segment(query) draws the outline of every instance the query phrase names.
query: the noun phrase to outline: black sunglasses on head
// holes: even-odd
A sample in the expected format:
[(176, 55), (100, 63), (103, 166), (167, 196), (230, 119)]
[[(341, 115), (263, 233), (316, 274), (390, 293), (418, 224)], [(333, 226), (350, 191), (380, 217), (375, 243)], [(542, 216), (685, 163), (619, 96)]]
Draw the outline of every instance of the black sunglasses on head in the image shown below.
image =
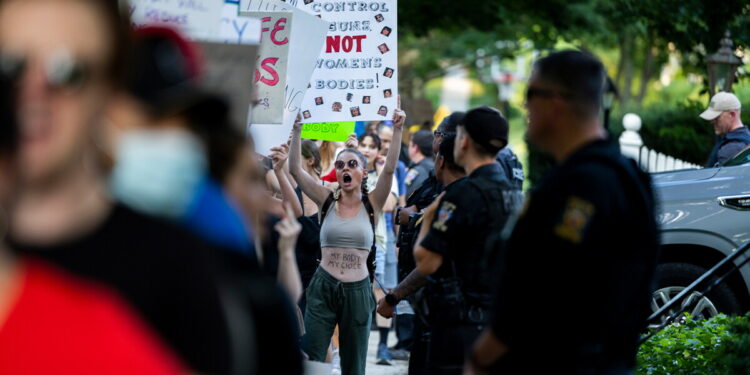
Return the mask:
[(357, 160), (356, 159), (352, 159), (347, 162), (346, 164), (345, 162), (341, 160), (337, 160), (334, 165), (337, 170), (340, 170), (344, 168), (347, 163), (350, 169), (351, 168), (358, 168), (359, 164)]

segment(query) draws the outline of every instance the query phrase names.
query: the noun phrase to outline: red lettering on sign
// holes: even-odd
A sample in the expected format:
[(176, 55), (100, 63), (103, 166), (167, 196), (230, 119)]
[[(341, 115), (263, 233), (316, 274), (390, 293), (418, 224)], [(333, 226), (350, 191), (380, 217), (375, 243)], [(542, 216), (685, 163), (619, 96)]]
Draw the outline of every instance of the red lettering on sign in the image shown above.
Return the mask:
[(274, 28), (271, 32), (270, 37), (271, 35), (271, 40), (274, 44), (279, 45), (283, 45), (288, 43), (288, 38), (284, 38), (283, 40), (277, 40), (276, 37), (276, 33), (285, 29), (285, 27), (287, 20), (286, 18), (280, 18), (275, 24)]
[(271, 80), (263, 76), (260, 71), (256, 69), (255, 74), (254, 81), (257, 82), (259, 81), (269, 86), (276, 86), (279, 82), (279, 76), (275, 68), (275, 65), (279, 59), (275, 57), (270, 57), (263, 60), (260, 65), (260, 69), (264, 70), (271, 75)]
[(356, 52), (362, 52), (362, 40), (366, 39), (366, 35), (349, 36), (345, 36), (342, 38), (339, 34), (334, 36), (327, 36), (326, 41), (326, 53), (338, 52), (342, 51), (347, 53), (353, 50)]

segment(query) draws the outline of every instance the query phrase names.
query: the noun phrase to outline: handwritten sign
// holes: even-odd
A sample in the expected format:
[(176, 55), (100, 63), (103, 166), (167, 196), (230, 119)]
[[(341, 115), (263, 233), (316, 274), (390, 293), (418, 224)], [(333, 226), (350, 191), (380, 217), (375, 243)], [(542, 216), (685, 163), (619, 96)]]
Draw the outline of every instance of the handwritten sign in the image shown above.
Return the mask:
[(219, 35), (224, 0), (131, 0), (130, 5), (132, 22), (137, 26), (152, 25), (166, 25), (180, 30), (193, 39), (208, 41), (216, 41)]
[(311, 87), (308, 91), (302, 105), (303, 122), (376, 121), (390, 119), (396, 106), (396, 98), (398, 94), (397, 45), (397, 0), (338, 1), (328, 0), (304, 0), (297, 3), (299, 8), (332, 22), (321, 54), (316, 63), (316, 67), (311, 80)]
[(354, 132), (356, 122), (339, 122), (337, 123), (308, 123), (304, 124), (301, 134), (301, 137), (307, 139), (342, 142), (346, 141), (349, 135)]
[(259, 12), (262, 27), (260, 51), (253, 81), (257, 84), (259, 104), (254, 108), (251, 119), (251, 123), (268, 124), (282, 124), (285, 104), (285, 94), (287, 74), (287, 68), (289, 53), (293, 14), (286, 12)]
[(252, 44), (256, 45), (260, 44), (261, 28), (261, 23), (259, 18), (253, 17), (245, 17), (239, 15), (239, 6), (238, 2), (233, 2), (225, 1), (223, 6), (220, 30), (219, 33), (219, 42), (234, 44)]
[(261, 12), (291, 12), (294, 25), (291, 29), (287, 75), (283, 121), (280, 125), (254, 122), (249, 126), (249, 130), (253, 137), (258, 151), (265, 152), (286, 141), (294, 121), (301, 108), (302, 101), (308, 89), (310, 78), (315, 68), (315, 64), (324, 45), (330, 23), (323, 20), (293, 6), (292, 4), (275, 0), (258, 0), (246, 1), (242, 0), (240, 4), (240, 16), (258, 17)]

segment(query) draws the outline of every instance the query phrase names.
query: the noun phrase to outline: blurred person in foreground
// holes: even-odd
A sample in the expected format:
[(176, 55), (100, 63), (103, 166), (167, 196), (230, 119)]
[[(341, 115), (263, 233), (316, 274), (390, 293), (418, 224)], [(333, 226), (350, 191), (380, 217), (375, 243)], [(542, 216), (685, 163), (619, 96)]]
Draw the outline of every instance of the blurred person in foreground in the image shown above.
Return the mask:
[[(243, 216), (236, 201), (224, 190), (221, 181), (236, 163), (244, 136), (241, 131), (234, 129), (229, 118), (229, 107), (225, 99), (200, 87), (198, 81), (204, 70), (199, 49), (172, 29), (160, 26), (147, 26), (134, 31), (133, 56), (127, 90), (116, 96), (108, 111), (110, 143), (115, 161), (110, 181), (114, 197), (134, 209), (143, 213), (176, 221), (209, 243), (254, 257), (252, 234), (249, 220)], [(237, 139), (235, 146), (229, 143), (229, 137)]]
[(223, 374), (232, 371), (229, 331), (217, 284), (209, 266), (212, 262), (211, 251), (186, 232), (168, 223), (135, 212), (111, 200), (101, 162), (101, 152), (93, 142), (100, 134), (106, 106), (123, 83), (124, 66), (128, 63), (129, 25), (115, 1), (39, 0), (2, 0), (0, 4), (0, 45), (4, 57), (13, 62), (5, 65), (18, 80), (18, 104), (20, 139), (18, 158), (19, 185), (14, 207), (10, 216), (10, 246), (19, 252), (43, 258), (75, 274), (93, 279), (114, 289), (131, 304), (158, 334), (196, 371)]
[[(4, 214), (0, 216), (0, 282), (0, 373), (37, 375), (48, 374), (179, 374), (187, 372), (173, 354), (117, 295), (106, 289), (75, 277), (37, 259), (16, 256), (6, 247), (4, 240), (8, 227), (8, 216)], [(17, 171), (15, 163), (18, 135), (11, 89), (12, 83), (7, 71), (0, 69), (0, 156), (0, 211), (5, 213), (13, 209), (12, 200), (16, 193)], [(0, 60), (6, 64), (5, 56), (0, 51)]]
[[(486, 373), (518, 374), (539, 373), (592, 374), (634, 374), (639, 336), (646, 328), (659, 246), (650, 179), (633, 161), (622, 156), (616, 143), (609, 140), (600, 120), (601, 101), (605, 80), (605, 69), (595, 57), (579, 51), (565, 51), (551, 54), (535, 63), (526, 93), (526, 106), (529, 112), (528, 137), (539, 149), (550, 154), (559, 165), (549, 172), (532, 192), (507, 244), (499, 276), (491, 325), (480, 336), (466, 365), (465, 374)], [(575, 306), (575, 309), (556, 309), (555, 320), (564, 324), (538, 324), (549, 319), (549, 306)], [(539, 290), (550, 290), (551, 285), (554, 289), (539, 299)]]
[[(203, 71), (199, 49), (176, 31), (162, 26), (149, 26), (135, 30), (133, 71), (127, 91), (120, 92), (109, 110), (111, 141), (116, 150), (111, 182), (115, 197), (143, 213), (175, 221), (214, 247), (213, 264), (221, 287), (224, 309), (240, 310), (230, 315), (233, 369), (256, 366), (259, 372), (275, 370), (286, 373), (299, 373), (297, 331), (292, 306), (302, 291), (294, 253), (294, 245), (298, 232), (288, 229), (296, 224), (293, 217), (274, 223), (266, 237), (274, 239), (275, 254), (269, 254), (264, 258), (254, 251), (251, 218), (263, 209), (261, 181), (253, 156), (252, 141), (229, 121), (229, 106), (223, 97), (203, 89), (197, 82)], [(267, 278), (258, 270), (258, 264), (273, 256), (276, 261)], [(248, 340), (265, 343), (256, 347), (255, 364), (247, 361)], [(254, 332), (234, 329), (243, 326), (255, 326)], [(287, 292), (288, 300), (274, 280)], [(288, 216), (281, 207), (280, 218)], [(288, 360), (275, 363), (281, 356)], [(273, 236), (279, 230), (282, 236)]]

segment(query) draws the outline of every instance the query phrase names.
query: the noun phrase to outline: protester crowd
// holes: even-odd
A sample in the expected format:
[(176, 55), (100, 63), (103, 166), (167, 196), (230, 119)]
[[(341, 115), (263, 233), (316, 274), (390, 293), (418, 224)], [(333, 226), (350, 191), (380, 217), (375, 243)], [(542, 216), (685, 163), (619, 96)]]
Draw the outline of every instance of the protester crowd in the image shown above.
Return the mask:
[[(626, 374), (633, 371), (638, 334), (643, 328), (658, 247), (649, 179), (618, 153), (597, 121), (604, 75), (600, 62), (583, 52), (557, 52), (537, 62), (526, 95), (530, 141), (561, 164), (524, 200), (522, 166), (508, 146), (508, 122), (498, 110), (485, 106), (449, 115), (432, 131), (406, 132), (406, 114), (397, 108), (389, 121), (376, 123), (344, 142), (301, 140), (302, 118), (298, 115), (288, 140), (262, 155), (241, 125), (232, 123), (227, 99), (199, 85), (203, 68), (199, 49), (174, 30), (156, 26), (133, 29), (118, 1), (105, 0), (1, 0), (0, 5), (0, 205), (3, 240), (0, 250), (0, 374), (301, 374), (304, 361), (333, 362), (342, 374), (365, 374), (369, 335), (374, 324), (379, 335), (377, 364), (409, 359), (409, 374), (537, 373)], [(399, 339), (395, 348), (386, 346), (392, 330)]]

